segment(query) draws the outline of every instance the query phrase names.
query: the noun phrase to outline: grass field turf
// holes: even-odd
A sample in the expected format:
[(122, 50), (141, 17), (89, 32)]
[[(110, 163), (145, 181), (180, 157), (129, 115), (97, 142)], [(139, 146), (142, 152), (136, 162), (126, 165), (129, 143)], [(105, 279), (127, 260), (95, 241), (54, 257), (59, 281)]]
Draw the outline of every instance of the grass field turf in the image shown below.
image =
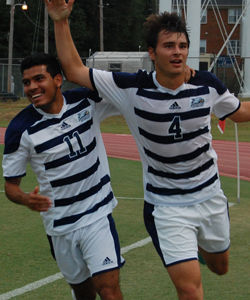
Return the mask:
[[(2, 294), (21, 287), (59, 272), (58, 268), (50, 255), (48, 244), (39, 214), (31, 211), (21, 206), (14, 204), (7, 200), (2, 192), (1, 192), (0, 235), (0, 299)], [(250, 227), (249, 216), (250, 212), (249, 193), (249, 182), (241, 181), (241, 201), (238, 205), (236, 201), (236, 179), (222, 177), (222, 184), (230, 202), (236, 203), (230, 209), (231, 219), (231, 237), (232, 241), (231, 252), (230, 272), (226, 276), (219, 277), (208, 270), (206, 266), (201, 266), (205, 296), (205, 300), (245, 300), (250, 299), (250, 287), (249, 283), (250, 273), (249, 251), (250, 247)], [(114, 216), (120, 237), (121, 247), (129, 245), (147, 237), (142, 218), (143, 199), (141, 163), (113, 158), (109, 159), (113, 188), (119, 202), (114, 212)], [(162, 264), (151, 243), (142, 247), (134, 249), (124, 254), (126, 263), (121, 272), (121, 284), (125, 300), (172, 300), (177, 299), (175, 291)], [(19, 300), (23, 299), (28, 300), (62, 300), (71, 299), (69, 288), (64, 280), (60, 279), (35, 290), (13, 298)], [(28, 175), (23, 181), (23, 190), (30, 191), (36, 183), (33, 173), (28, 169)], [(0, 182), (0, 190), (3, 191), (3, 181)], [(4, 146), (0, 146), (1, 154)]]
[[(24, 207), (14, 204), (7, 200), (3, 192), (3, 180), (0, 179), (0, 196), (1, 202), (0, 223), (0, 299), (2, 294), (21, 287), (59, 272), (58, 268), (50, 255), (48, 243), (39, 214), (31, 211)], [(201, 266), (205, 296), (205, 300), (245, 300), (250, 299), (250, 264), (249, 260), (250, 238), (250, 227), (249, 216), (250, 212), (249, 193), (250, 182), (241, 181), (241, 204), (236, 203), (236, 179), (222, 177), (222, 184), (230, 202), (237, 204), (230, 209), (231, 219), (231, 238), (232, 242), (231, 251), (230, 272), (225, 276), (219, 277), (209, 271), (206, 266)], [(142, 175), (140, 162), (129, 161), (118, 159), (109, 159), (113, 187), (119, 203), (114, 212), (117, 227), (119, 232), (121, 247), (129, 245), (147, 237), (142, 218), (143, 201), (142, 182)], [(124, 255), (126, 263), (121, 272), (121, 284), (125, 300), (172, 300), (177, 299), (175, 290), (162, 264), (151, 243), (143, 247), (134, 249)], [(62, 300), (71, 299), (69, 288), (65, 280), (61, 279), (37, 289), (11, 299), (40, 300)], [(0, 104), (0, 127), (6, 127), (10, 119), (28, 103), (25, 99), (17, 102), (8, 101)], [(130, 133), (122, 117), (112, 117), (103, 122), (102, 127), (103, 132), (120, 133)], [(225, 134), (221, 135), (216, 127), (219, 120), (212, 118), (212, 132), (215, 139), (234, 140), (234, 124), (228, 119)], [(249, 142), (250, 123), (238, 124), (239, 140)], [(23, 190), (31, 191), (37, 182), (29, 169), (28, 175), (23, 181)], [(1, 158), (3, 147), (0, 145)]]

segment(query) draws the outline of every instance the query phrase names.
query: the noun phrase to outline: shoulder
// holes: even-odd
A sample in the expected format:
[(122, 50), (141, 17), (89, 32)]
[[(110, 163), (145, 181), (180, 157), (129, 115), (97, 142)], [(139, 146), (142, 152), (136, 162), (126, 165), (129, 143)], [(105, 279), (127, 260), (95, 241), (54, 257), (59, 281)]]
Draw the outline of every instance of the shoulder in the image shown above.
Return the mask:
[(90, 99), (96, 102), (100, 102), (101, 100), (101, 99), (98, 95), (97, 91), (93, 91), (89, 89), (81, 87), (79, 88), (77, 88), (69, 90), (63, 92), (63, 94), (66, 100), (66, 103), (69, 104), (76, 103), (81, 101), (84, 99)]
[(113, 80), (117, 86), (118, 87), (122, 89), (133, 88), (155, 88), (154, 82), (153, 81), (152, 72), (150, 73), (144, 70), (137, 70), (139, 71), (135, 73), (121, 72), (110, 72), (99, 70), (94, 69), (93, 68), (92, 73), (99, 74), (98, 78), (107, 78), (107, 76), (112, 77)]
[(195, 85), (199, 85), (211, 87), (215, 89), (220, 95), (224, 93), (227, 89), (223, 83), (223, 82), (218, 79), (213, 73), (206, 71), (196, 71), (196, 73), (194, 77), (192, 77), (188, 83)]
[(16, 151), (20, 143), (21, 138), (24, 132), (31, 126), (42, 118), (42, 115), (37, 112), (31, 104), (28, 106), (16, 115), (12, 120), (7, 128), (5, 135), (5, 154), (10, 153)]
[(136, 73), (123, 73), (121, 72), (113, 73), (113, 77), (118, 87), (123, 88), (134, 88), (132, 87), (141, 88), (156, 88), (156, 87), (153, 80), (152, 73), (153, 72), (149, 73), (148, 72), (144, 70), (140, 70)]

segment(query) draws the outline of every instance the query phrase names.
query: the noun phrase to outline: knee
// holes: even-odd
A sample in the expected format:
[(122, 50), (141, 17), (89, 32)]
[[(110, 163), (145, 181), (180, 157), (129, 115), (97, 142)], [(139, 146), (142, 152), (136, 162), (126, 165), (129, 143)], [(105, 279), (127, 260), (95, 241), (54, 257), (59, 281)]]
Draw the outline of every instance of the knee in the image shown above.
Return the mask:
[(221, 264), (217, 265), (208, 265), (209, 269), (216, 274), (222, 276), (220, 275), (225, 275), (228, 271), (229, 269), (228, 264)]
[(177, 292), (179, 297), (177, 298), (184, 300), (198, 300), (203, 299), (203, 294), (202, 285), (198, 286), (192, 285), (186, 285), (179, 288), (177, 288)]
[(101, 298), (101, 299), (106, 300), (122, 300), (122, 294), (119, 286), (115, 287), (111, 287), (103, 286), (97, 291)]

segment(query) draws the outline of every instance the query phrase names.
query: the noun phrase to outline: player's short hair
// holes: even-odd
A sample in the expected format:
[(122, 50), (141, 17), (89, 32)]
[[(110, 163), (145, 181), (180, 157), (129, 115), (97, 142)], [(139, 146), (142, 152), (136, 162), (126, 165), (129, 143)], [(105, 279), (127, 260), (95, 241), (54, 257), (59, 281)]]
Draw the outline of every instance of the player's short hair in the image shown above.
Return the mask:
[(24, 58), (22, 62), (21, 63), (20, 70), (21, 68), (21, 72), (23, 75), (24, 70), (28, 69), (34, 66), (42, 65), (46, 65), (47, 67), (47, 71), (52, 77), (53, 78), (58, 74), (62, 75), (62, 69), (60, 64), (57, 58), (54, 56), (50, 54), (44, 53), (34, 53)]
[(185, 21), (178, 15), (175, 13), (164, 12), (160, 14), (153, 14), (149, 16), (144, 24), (144, 31), (145, 39), (147, 46), (147, 47), (151, 47), (155, 50), (157, 45), (159, 32), (163, 30), (174, 33), (184, 33), (186, 37), (189, 48), (190, 42), (189, 37)]

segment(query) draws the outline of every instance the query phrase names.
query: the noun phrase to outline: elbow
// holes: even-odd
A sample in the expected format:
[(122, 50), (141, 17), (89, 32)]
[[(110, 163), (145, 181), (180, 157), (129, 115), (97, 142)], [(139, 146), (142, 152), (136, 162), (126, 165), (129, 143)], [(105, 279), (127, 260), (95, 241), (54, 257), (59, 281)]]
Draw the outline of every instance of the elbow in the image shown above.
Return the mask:
[(71, 73), (65, 72), (64, 73), (65, 77), (67, 81), (73, 82), (74, 79)]

